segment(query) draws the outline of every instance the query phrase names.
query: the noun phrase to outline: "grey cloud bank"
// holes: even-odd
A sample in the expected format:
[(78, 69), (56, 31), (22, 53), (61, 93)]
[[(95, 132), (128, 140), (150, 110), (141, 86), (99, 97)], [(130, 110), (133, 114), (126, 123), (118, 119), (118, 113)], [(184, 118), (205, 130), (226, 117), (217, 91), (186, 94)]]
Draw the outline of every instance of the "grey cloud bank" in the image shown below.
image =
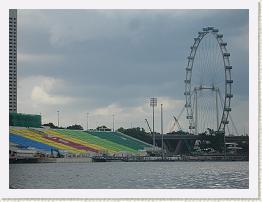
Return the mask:
[[(45, 121), (52, 121), (56, 123), (56, 110), (60, 110), (65, 125), (76, 122), (85, 126), (85, 113), (90, 111), (90, 117), (93, 121), (91, 128), (101, 123), (111, 126), (111, 113), (119, 112), (116, 117), (116, 127), (120, 126), (120, 120), (126, 120), (121, 123), (125, 127), (130, 127), (130, 124), (146, 127), (142, 120), (151, 115), (151, 110), (148, 105), (148, 99), (152, 96), (160, 97), (162, 101), (168, 100), (165, 110), (165, 125), (166, 131), (172, 119), (170, 114), (179, 113), (184, 101), (184, 84), (186, 60), (195, 36), (203, 27), (211, 25), (217, 27), (223, 33), (232, 57), (231, 61), (234, 69), (232, 75), (234, 81), (233, 90), (235, 97), (233, 101), (233, 110), (232, 115), (240, 128), (248, 128), (248, 117), (237, 118), (237, 108), (242, 107), (248, 112), (248, 10), (127, 10), (123, 11), (107, 10), (19, 10), (18, 35), (18, 110), (27, 113), (43, 113)], [(177, 103), (173, 107), (172, 100)]]

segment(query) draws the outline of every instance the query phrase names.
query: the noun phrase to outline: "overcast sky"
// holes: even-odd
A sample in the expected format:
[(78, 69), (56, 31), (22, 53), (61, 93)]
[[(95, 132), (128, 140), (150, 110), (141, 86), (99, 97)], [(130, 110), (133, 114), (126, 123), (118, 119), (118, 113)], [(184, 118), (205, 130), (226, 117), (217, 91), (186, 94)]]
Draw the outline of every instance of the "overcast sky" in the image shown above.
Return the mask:
[[(89, 112), (89, 129), (102, 124), (112, 128), (112, 114), (115, 114), (115, 128), (124, 127), (142, 127), (148, 130), (144, 120), (146, 117), (152, 123), (152, 110), (149, 106), (149, 97), (157, 97), (159, 105), (156, 109), (156, 130), (159, 131), (160, 125), (160, 103), (163, 103), (164, 113), (164, 131), (168, 133), (173, 122), (172, 114), (177, 116), (185, 104), (184, 89), (186, 58), (189, 54), (193, 39), (202, 28), (208, 26), (214, 26), (224, 35), (224, 39), (228, 44), (227, 48), (231, 55), (233, 85), (232, 116), (239, 131), (248, 130), (248, 20), (248, 10), (129, 10), (18, 10), (18, 112), (38, 114), (42, 114), (44, 123), (51, 122), (57, 124), (57, 110), (60, 110), (60, 125), (65, 126), (73, 124), (80, 124), (86, 128), (86, 113)], [(188, 126), (183, 114), (179, 121), (185, 130)]]

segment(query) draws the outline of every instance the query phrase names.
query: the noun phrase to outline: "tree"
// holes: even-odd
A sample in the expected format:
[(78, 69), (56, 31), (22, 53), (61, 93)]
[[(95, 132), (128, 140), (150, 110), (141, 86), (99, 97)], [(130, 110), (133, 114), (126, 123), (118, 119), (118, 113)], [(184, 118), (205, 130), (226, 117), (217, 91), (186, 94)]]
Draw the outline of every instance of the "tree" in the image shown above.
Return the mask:
[(101, 131), (110, 131), (112, 130), (108, 128), (104, 125), (100, 126), (99, 125), (96, 129), (96, 130)]
[(51, 128), (57, 129), (58, 127), (54, 125), (54, 124), (50, 122), (51, 123), (44, 124), (41, 126), (47, 126)]
[(145, 132), (144, 128), (140, 128), (140, 127), (124, 129), (122, 126), (121, 128), (117, 129), (117, 131), (123, 133), (127, 135), (135, 138), (148, 143), (151, 144), (152, 144), (152, 135)]
[(83, 130), (83, 127), (80, 125), (74, 124), (76, 125), (68, 126), (67, 129), (76, 130)]
[(118, 132), (125, 133), (125, 129), (123, 127), (119, 127), (121, 128), (117, 129)]
[(213, 148), (215, 150), (219, 152), (222, 152), (224, 149), (224, 134), (218, 132), (213, 130), (213, 129), (208, 128), (207, 131), (204, 132), (199, 134), (199, 136), (201, 140), (200, 148), (203, 149), (209, 148)]
[(177, 130), (179, 131), (173, 131), (166, 134), (180, 135), (189, 135), (189, 132), (186, 132), (182, 130)]

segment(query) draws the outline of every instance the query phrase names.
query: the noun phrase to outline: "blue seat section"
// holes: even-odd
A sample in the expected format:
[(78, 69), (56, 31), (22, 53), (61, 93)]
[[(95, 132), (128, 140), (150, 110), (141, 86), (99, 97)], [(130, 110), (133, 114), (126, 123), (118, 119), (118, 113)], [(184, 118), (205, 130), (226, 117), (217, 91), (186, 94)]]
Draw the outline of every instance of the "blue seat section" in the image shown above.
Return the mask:
[(57, 149), (55, 148), (50, 146), (36, 141), (32, 140), (29, 139), (18, 135), (10, 134), (9, 135), (9, 141), (23, 147), (32, 147), (38, 150), (46, 151), (47, 152), (51, 152), (51, 149)]

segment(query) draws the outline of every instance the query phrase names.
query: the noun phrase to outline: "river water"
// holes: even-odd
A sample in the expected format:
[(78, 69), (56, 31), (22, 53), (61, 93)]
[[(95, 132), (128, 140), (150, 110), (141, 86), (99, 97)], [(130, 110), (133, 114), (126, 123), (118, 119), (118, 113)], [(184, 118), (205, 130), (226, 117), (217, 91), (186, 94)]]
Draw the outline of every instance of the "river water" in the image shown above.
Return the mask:
[(157, 189), (208, 189), (212, 188), (221, 189), (236, 189), (234, 188), (248, 189), (249, 183), (248, 162), (102, 162), (100, 163), (54, 163), (32, 164), (10, 164), (9, 169), (10, 188), (27, 189), (108, 189)]

